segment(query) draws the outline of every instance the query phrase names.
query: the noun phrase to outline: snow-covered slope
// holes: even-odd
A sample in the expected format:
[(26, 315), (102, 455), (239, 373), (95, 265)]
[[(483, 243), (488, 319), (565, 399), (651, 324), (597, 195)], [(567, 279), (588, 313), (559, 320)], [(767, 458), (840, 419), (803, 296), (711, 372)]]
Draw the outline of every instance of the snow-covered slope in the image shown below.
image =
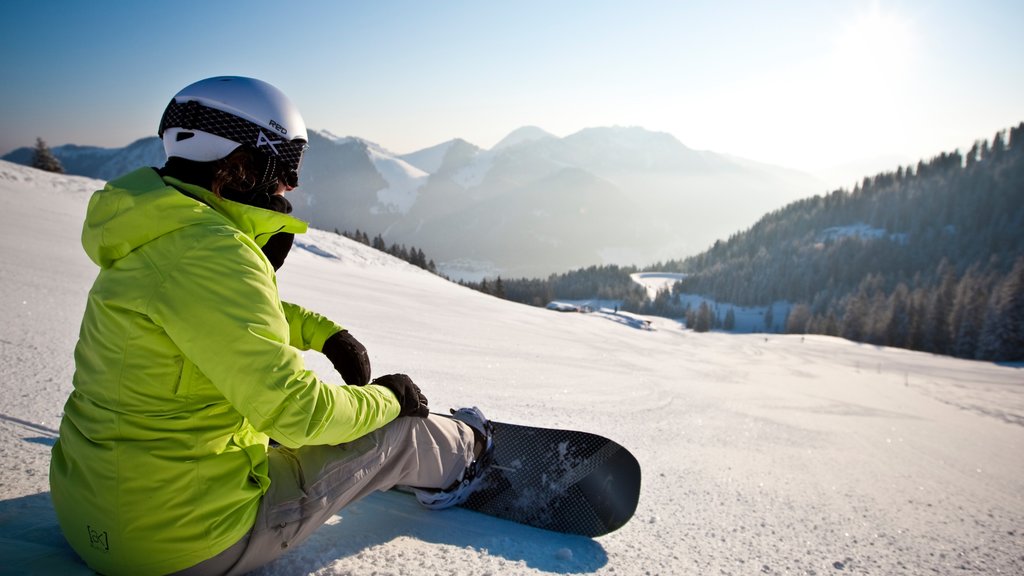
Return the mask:
[[(405, 371), (422, 386), (435, 409), (474, 403), (495, 419), (594, 431), (612, 437), (636, 453), (645, 474), (637, 516), (621, 530), (597, 540), (560, 536), (512, 525), (461, 510), (428, 513), (403, 494), (377, 494), (346, 509), (305, 543), (257, 574), (587, 574), (899, 574), (1024, 573), (1024, 373), (1019, 369), (857, 344), (825, 337), (693, 334), (666, 320), (653, 319), (653, 330), (638, 330), (608, 314), (562, 314), (501, 301), (450, 283), (334, 234), (314, 231), (300, 240), (279, 277), (283, 297), (325, 314), (350, 328), (370, 349), (375, 374)], [(89, 191), (100, 182), (46, 174), (0, 162), (0, 197), (9, 218), (0, 231), (0, 372), (4, 394), (0, 398), (0, 572), (82, 573), (58, 533), (47, 495), (47, 463), (73, 370), (72, 351), (94, 268), (82, 253), (77, 240)], [(308, 352), (308, 365), (328, 380), (341, 382), (324, 357)]]

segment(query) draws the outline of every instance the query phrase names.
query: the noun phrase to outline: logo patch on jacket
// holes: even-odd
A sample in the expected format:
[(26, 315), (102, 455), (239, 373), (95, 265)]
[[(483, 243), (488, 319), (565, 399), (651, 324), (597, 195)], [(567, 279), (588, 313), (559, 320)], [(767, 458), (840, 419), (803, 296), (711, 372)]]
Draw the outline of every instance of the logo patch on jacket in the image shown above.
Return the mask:
[(104, 552), (109, 552), (109, 540), (107, 531), (100, 531), (87, 525), (87, 529), (89, 534), (90, 544), (92, 548), (100, 550)]

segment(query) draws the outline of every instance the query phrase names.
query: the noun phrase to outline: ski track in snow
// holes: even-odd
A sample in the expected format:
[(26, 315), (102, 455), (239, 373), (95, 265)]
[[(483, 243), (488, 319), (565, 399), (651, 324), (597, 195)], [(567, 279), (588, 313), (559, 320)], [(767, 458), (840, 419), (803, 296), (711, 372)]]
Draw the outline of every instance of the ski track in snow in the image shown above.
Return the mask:
[[(621, 530), (596, 540), (550, 534), (461, 510), (428, 512), (404, 494), (380, 493), (345, 509), (306, 543), (256, 574), (606, 574), (1024, 574), (1024, 373), (1022, 369), (856, 344), (828, 337), (695, 334), (666, 319), (650, 318), (653, 330), (638, 330), (608, 314), (563, 314), (501, 301), (458, 286), (336, 235), (314, 230), (297, 244), (279, 278), (283, 297), (329, 316), (349, 328), (370, 350), (375, 374), (407, 372), (422, 386), (435, 410), (473, 403), (497, 420), (589, 431), (609, 436), (633, 451), (644, 469), (643, 493), (635, 518)], [(0, 190), (10, 218), (0, 232), (0, 373), (5, 391), (0, 402), (0, 543), (5, 561), (2, 573), (91, 573), (75, 562), (55, 525), (46, 483), (49, 455), (73, 372), (72, 353), (87, 292), (97, 270), (81, 251), (78, 238), (88, 196), (102, 182), (48, 174), (0, 161)], [(307, 352), (308, 366), (329, 381), (341, 382), (324, 357)]]

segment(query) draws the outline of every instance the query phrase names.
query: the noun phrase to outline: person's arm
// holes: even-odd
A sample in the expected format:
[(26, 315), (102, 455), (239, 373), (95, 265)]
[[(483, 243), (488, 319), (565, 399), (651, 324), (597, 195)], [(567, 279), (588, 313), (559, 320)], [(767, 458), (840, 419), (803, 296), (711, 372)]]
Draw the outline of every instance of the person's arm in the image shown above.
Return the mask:
[(290, 329), (291, 344), (303, 350), (320, 350), (331, 362), (347, 384), (361, 386), (368, 384), (371, 377), (371, 366), (367, 350), (349, 331), (323, 316), (286, 302), (282, 302)]
[[(291, 345), (291, 328), (279, 300), (272, 269), (260, 255), (258, 246), (226, 226), (221, 233), (196, 236), (195, 243), (165, 275), (163, 284), (150, 303), (148, 312), (182, 351), (203, 372), (228, 400), (255, 428), (288, 447), (312, 444), (337, 444), (353, 440), (388, 423), (399, 415), (400, 405), (393, 392), (383, 386), (336, 386), (322, 382), (314, 373), (306, 369), (299, 349)], [(304, 344), (313, 345), (325, 329), (319, 327), (300, 337)]]
[(289, 302), (281, 302), (289, 327), (290, 341), (291, 345), (302, 350), (310, 350), (321, 351), (326, 340), (333, 335), (345, 329), (326, 317)]

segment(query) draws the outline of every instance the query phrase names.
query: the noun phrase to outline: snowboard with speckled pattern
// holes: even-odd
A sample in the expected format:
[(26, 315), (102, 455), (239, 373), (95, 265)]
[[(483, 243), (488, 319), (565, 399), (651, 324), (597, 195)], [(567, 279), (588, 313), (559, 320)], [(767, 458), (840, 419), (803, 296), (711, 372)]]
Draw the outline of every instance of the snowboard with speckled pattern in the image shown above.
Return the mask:
[(494, 446), (489, 465), (485, 468), (481, 482), (461, 507), (489, 515), (556, 532), (594, 537), (604, 535), (621, 527), (633, 516), (638, 504), (641, 482), (640, 464), (631, 453), (616, 442), (595, 434), (568, 430), (533, 427), (492, 421)]

